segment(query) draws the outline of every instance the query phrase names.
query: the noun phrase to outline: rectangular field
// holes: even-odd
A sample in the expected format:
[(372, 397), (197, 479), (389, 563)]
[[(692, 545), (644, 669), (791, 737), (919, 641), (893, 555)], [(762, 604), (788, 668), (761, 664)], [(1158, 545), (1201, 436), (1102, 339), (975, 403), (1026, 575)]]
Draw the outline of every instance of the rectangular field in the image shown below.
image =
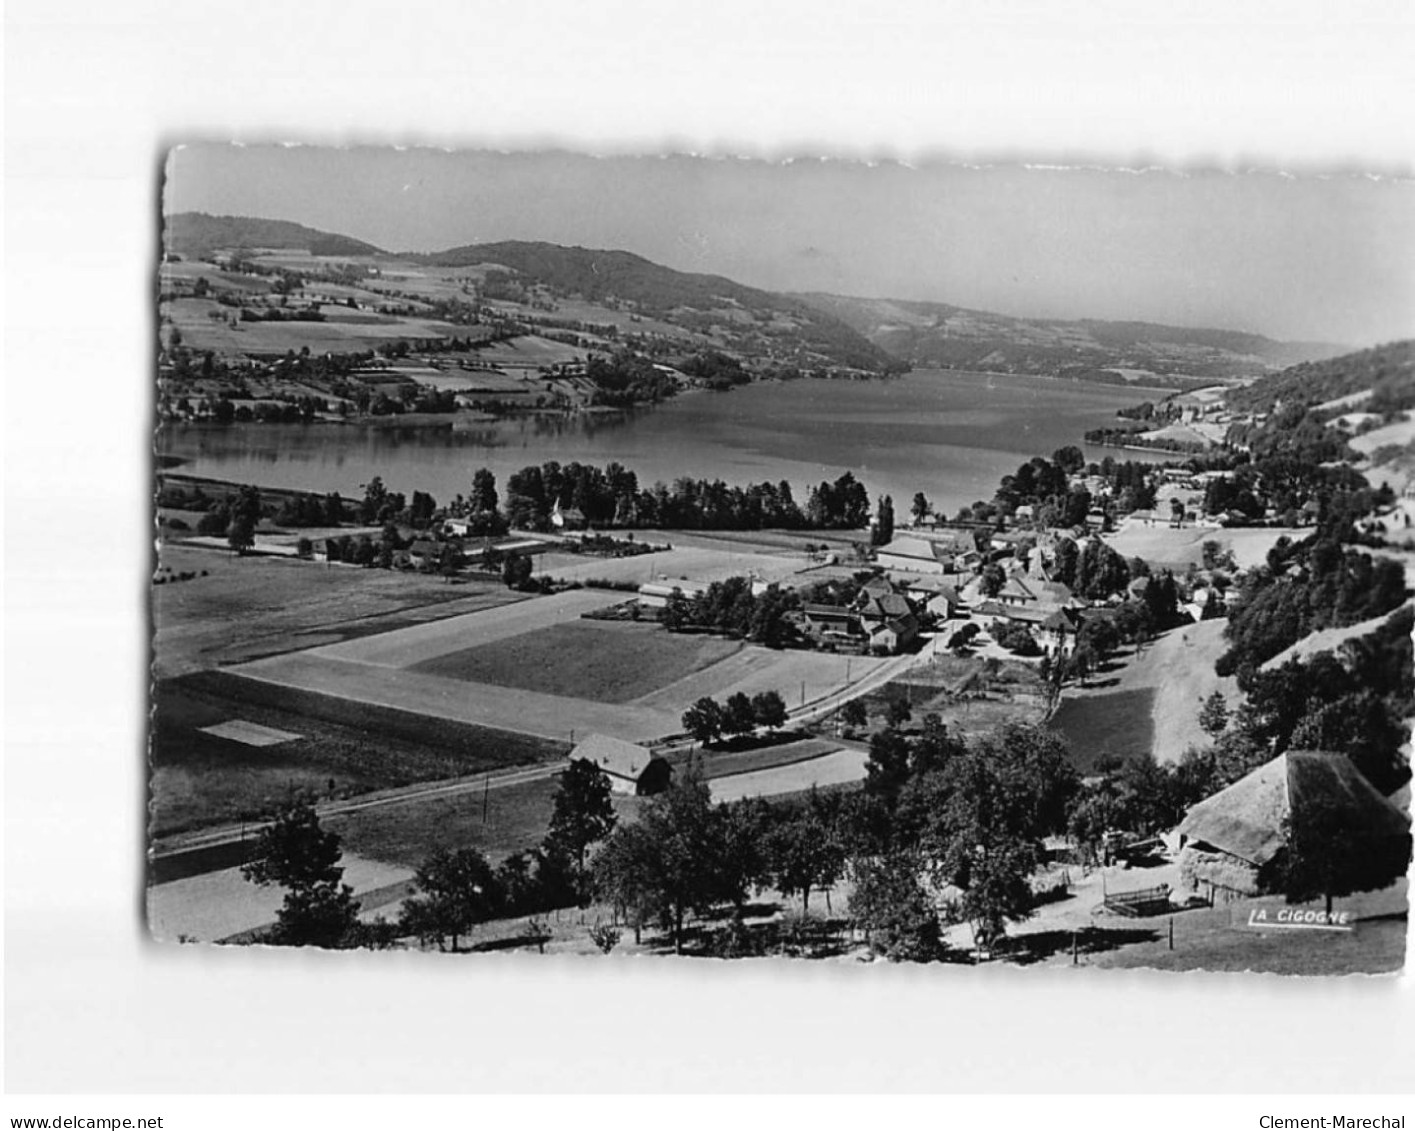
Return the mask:
[(768, 797), (802, 792), (815, 787), (822, 788), (853, 783), (862, 780), (866, 775), (867, 752), (852, 747), (802, 761), (710, 780), (708, 784), (714, 801), (721, 803), (749, 797)]
[(717, 637), (674, 635), (658, 626), (581, 621), (546, 628), (426, 659), (411, 666), (410, 670), (453, 679), (610, 703), (627, 703), (718, 662), (740, 650), (741, 644)]
[[(208, 672), (156, 683), (150, 753), (151, 833), (156, 839), (205, 826), (235, 822), (268, 810), (291, 790), (311, 791), (322, 798), (355, 796), (373, 790), (473, 774), (510, 765), (552, 760), (568, 751), (566, 743), (322, 697), (306, 691), (245, 679), (222, 672)], [(274, 747), (254, 747), (202, 730), (236, 718), (301, 736)]]
[(1073, 752), (1073, 763), (1082, 774), (1096, 773), (1102, 765), (1150, 757), (1154, 742), (1153, 706), (1156, 693), (1153, 688), (1139, 688), (1107, 694), (1070, 699), (1063, 702), (1051, 719), (1051, 726), (1067, 740)]

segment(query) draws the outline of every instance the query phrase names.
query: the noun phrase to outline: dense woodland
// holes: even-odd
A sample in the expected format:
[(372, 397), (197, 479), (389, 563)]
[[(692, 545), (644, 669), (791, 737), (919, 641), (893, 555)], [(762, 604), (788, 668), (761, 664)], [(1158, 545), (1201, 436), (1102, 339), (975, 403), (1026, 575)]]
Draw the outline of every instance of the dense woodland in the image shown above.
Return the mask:
[(1382, 413), (1415, 408), (1415, 341), (1401, 341), (1323, 361), (1303, 363), (1257, 381), (1246, 387), (1229, 391), (1228, 402), (1237, 411), (1268, 413), (1283, 405), (1310, 407), (1371, 389), (1371, 400), (1360, 406), (1361, 410)]

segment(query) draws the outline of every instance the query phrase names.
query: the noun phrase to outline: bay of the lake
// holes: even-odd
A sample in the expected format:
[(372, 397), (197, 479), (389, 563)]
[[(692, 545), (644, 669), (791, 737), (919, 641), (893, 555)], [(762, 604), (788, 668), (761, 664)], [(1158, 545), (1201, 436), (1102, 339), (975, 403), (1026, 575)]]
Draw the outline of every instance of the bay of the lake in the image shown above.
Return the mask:
[(1083, 432), (1112, 422), (1117, 409), (1164, 397), (1166, 391), (1022, 376), (922, 370), (898, 378), (860, 381), (814, 379), (750, 385), (724, 393), (694, 392), (634, 413), (518, 416), (487, 422), (405, 426), (381, 424), (239, 425), (171, 424), (159, 429), (156, 451), (173, 470), (202, 477), (359, 497), (362, 485), (379, 475), (391, 491), (429, 491), (439, 503), (468, 492), (475, 469), (491, 468), (502, 491), (510, 474), (532, 463), (620, 463), (637, 473), (641, 486), (686, 476), (722, 479), (733, 484), (788, 480), (802, 503), (810, 486), (852, 470), (872, 495), (891, 494), (902, 517), (916, 491), (924, 491), (939, 513), (951, 514), (974, 500), (991, 498), (1001, 477), (1035, 454), (1047, 456), (1066, 444), (1080, 445), (1090, 458), (1156, 458), (1143, 453), (1084, 446)]

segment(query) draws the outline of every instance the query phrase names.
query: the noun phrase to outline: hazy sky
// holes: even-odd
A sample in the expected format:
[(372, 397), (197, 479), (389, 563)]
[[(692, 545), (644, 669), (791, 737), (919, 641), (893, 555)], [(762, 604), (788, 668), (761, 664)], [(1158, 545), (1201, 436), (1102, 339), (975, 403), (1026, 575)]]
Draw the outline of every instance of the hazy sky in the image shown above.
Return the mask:
[(199, 145), (173, 152), (163, 208), (286, 219), (363, 239), (390, 250), (437, 250), (468, 243), (516, 239), (629, 250), (676, 269), (716, 273), (762, 288), (932, 300), (1020, 315), (1130, 319), (1258, 331), (1273, 337), (1364, 345), (1415, 335), (1415, 183), (1350, 174), (1329, 177), (1051, 168), (871, 165), (809, 159), (783, 164), (733, 159), (590, 157), (562, 153), (506, 154), (418, 149)]

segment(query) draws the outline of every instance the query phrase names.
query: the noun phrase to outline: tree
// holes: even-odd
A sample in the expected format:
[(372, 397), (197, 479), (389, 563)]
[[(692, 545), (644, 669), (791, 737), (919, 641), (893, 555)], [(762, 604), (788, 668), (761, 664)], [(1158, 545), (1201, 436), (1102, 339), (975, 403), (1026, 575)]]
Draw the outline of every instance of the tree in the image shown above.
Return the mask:
[(896, 852), (881, 856), (859, 856), (850, 863), (855, 887), (850, 897), (850, 910), (857, 923), (867, 931), (872, 949), (893, 961), (925, 962), (936, 958), (942, 948), (937, 910), (921, 883), (921, 863), (911, 852)]
[(686, 732), (702, 745), (707, 745), (717, 740), (723, 732), (724, 722), (722, 707), (714, 700), (709, 697), (701, 697), (682, 714), (682, 724)]
[(380, 514), (387, 501), (388, 493), (380, 477), (376, 476), (364, 487), (365, 494), (360, 507), (360, 519), (365, 524), (371, 524), (379, 520)]
[(912, 499), (911, 512), (916, 525), (921, 524), (932, 510), (932, 505), (923, 492), (917, 492)]
[(730, 866), (726, 810), (714, 807), (707, 785), (690, 773), (677, 778), (665, 792), (649, 799), (636, 824), (615, 830), (596, 862), (596, 875), (602, 891), (615, 900), (654, 917), (671, 932), (676, 952), (682, 954), (683, 926), (688, 911), (704, 914), (718, 904), (741, 899), (741, 872)]
[(791, 819), (777, 823), (768, 836), (766, 853), (772, 882), (785, 895), (789, 896), (799, 893), (802, 897), (802, 913), (808, 913), (811, 891), (831, 887), (842, 876), (845, 860), (844, 851), (834, 831), (822, 819), (814, 796), (809, 803), (800, 807)]
[(726, 701), (723, 713), (722, 730), (729, 735), (746, 735), (755, 728), (757, 720), (752, 700), (743, 692), (739, 691), (730, 696)]
[(575, 862), (577, 878), (582, 896), (588, 893), (586, 855), (589, 845), (604, 840), (613, 830), (617, 821), (611, 799), (611, 788), (608, 776), (591, 761), (576, 758), (571, 760), (568, 767), (559, 777), (546, 839), (548, 843), (561, 848)]
[(422, 864), (415, 873), (415, 882), (420, 894), (404, 902), (400, 925), (403, 933), (417, 935), (422, 942), (435, 942), (440, 950), (449, 939), (452, 952), (458, 951), (461, 936), (470, 932), (476, 924), (490, 918), (500, 903), (495, 873), (481, 854), (474, 849), (466, 848), (455, 851), (440, 850)]
[(1089, 859), (1095, 862), (1099, 857), (1099, 850), (1106, 833), (1118, 827), (1121, 820), (1121, 806), (1115, 790), (1107, 780), (1099, 786), (1087, 790), (1076, 798), (1068, 819), (1068, 835), (1078, 844)]
[(276, 885), (286, 888), (286, 897), (267, 941), (277, 945), (335, 948), (350, 945), (357, 926), (358, 907), (350, 887), (342, 883), (341, 845), (339, 835), (321, 828), (312, 799), (295, 794), (280, 808), (271, 824), (261, 830), (252, 859), (241, 868), (244, 878), (261, 886)]
[(499, 502), (494, 474), (488, 468), (481, 468), (474, 473), (469, 502), (472, 514), (495, 512)]
[(983, 569), (981, 575), (981, 588), (983, 595), (989, 598), (996, 597), (1006, 582), (1006, 575), (1001, 566), (994, 562), (986, 565)]
[(1074, 445), (1068, 445), (1059, 449), (1053, 454), (1052, 461), (1065, 475), (1075, 475), (1085, 467), (1086, 463), (1084, 452), (1078, 447)]
[(847, 727), (860, 727), (865, 725), (867, 720), (867, 710), (862, 699), (851, 699), (841, 707), (840, 716), (842, 723)]
[(1288, 846), (1282, 880), (1288, 903), (1299, 903), (1322, 897), (1328, 918), (1332, 914), (1334, 897), (1386, 887), (1405, 874), (1410, 862), (1410, 836), (1381, 838), (1354, 826), (1331, 805), (1313, 797), (1308, 802), (1297, 819), (1290, 813), (1282, 825)]
[(865, 785), (866, 791), (891, 802), (896, 798), (909, 776), (909, 746), (906, 739), (892, 727), (875, 733), (870, 740), (870, 754), (866, 765), (867, 775)]
[(763, 726), (773, 731), (785, 726), (788, 716), (786, 704), (780, 693), (775, 690), (768, 690), (758, 694), (752, 698), (752, 707), (757, 725)]
[(653, 918), (655, 907), (655, 870), (657, 866), (646, 830), (636, 823), (617, 827), (596, 855), (592, 865), (592, 875), (595, 889), (601, 898), (613, 905), (617, 920), (621, 915), (634, 927), (636, 945), (642, 941), (642, 928)]
[(1226, 700), (1222, 692), (1215, 690), (1202, 704), (1199, 716), (1200, 728), (1214, 740), (1228, 728), (1229, 712)]
[(530, 584), (532, 573), (532, 563), (530, 557), (524, 554), (513, 552), (507, 554), (502, 565), (502, 578), (507, 587), (518, 590), (526, 588)]
[(244, 555), (254, 544), (254, 525), (246, 516), (232, 518), (226, 530), (226, 536), (228, 544), (233, 551), (239, 555)]
[(1064, 742), (1044, 726), (1012, 724), (948, 761), (944, 774), (948, 794), (922, 833), (921, 844), (937, 878), (960, 889), (959, 913), (971, 923), (978, 946), (989, 947), (1005, 933), (1006, 923), (1029, 916), (1033, 905), (1030, 877), (1041, 861), (1043, 836), (1064, 829), (1078, 781)]
[(881, 497), (877, 505), (877, 514), (871, 540), (874, 546), (885, 546), (893, 539), (894, 525), (894, 511), (892, 498), (886, 495)]
[(462, 554), (455, 544), (449, 542), (443, 544), (438, 556), (438, 571), (449, 583), (457, 576), (462, 564)]
[(897, 728), (910, 721), (912, 717), (912, 710), (906, 697), (898, 696), (890, 700), (886, 716), (887, 725), (892, 729)]

